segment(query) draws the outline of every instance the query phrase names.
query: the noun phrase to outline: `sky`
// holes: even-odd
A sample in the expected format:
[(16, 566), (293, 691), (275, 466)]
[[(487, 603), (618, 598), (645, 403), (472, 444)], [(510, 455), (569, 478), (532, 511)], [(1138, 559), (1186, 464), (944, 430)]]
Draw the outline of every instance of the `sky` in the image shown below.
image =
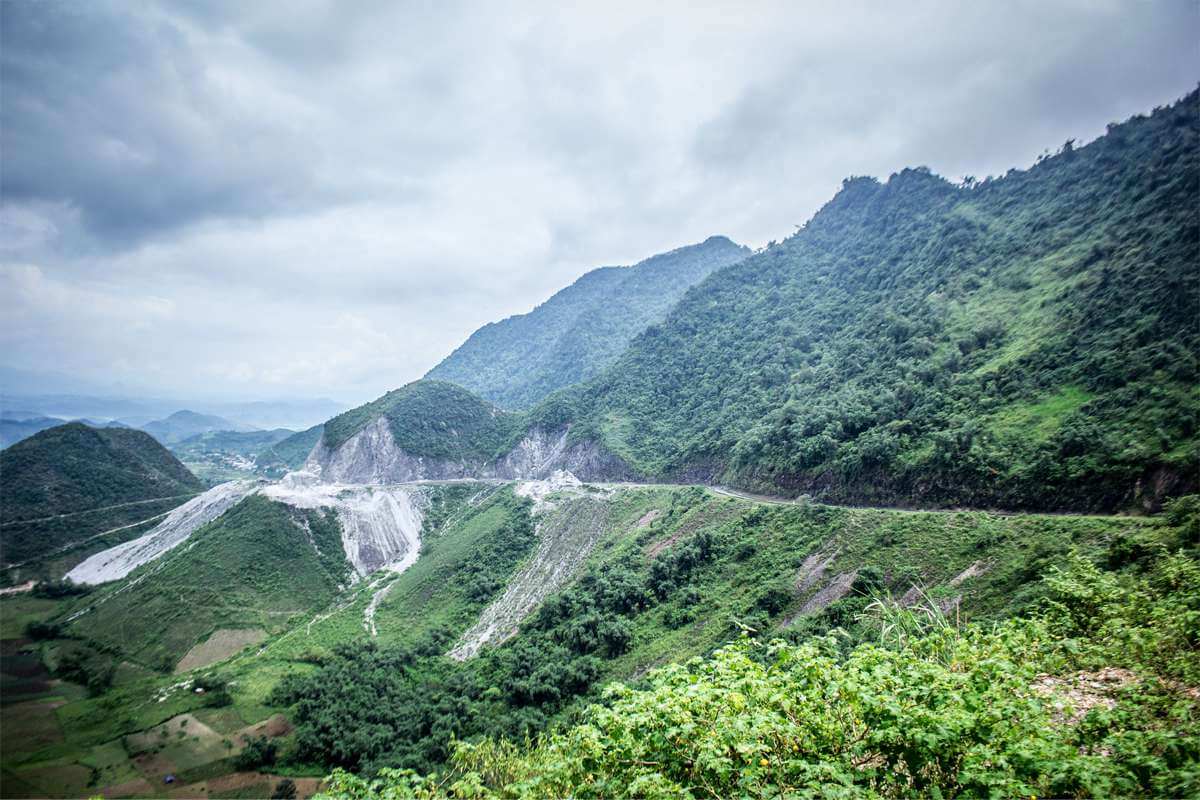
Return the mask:
[(793, 233), (852, 175), (887, 175), (917, 164), (954, 179), (1022, 169), (1069, 138), (1092, 140), (1110, 123), (1180, 98), (1200, 81), (1200, 5), (1194, 0), (1045, 2), (579, 3), (174, 0), (169, 3), (0, 0), (0, 368), (100, 390), (247, 400), (304, 396), (359, 403), (420, 377), (482, 324), (529, 310), (594, 266), (628, 263), (720, 233), (755, 248)]

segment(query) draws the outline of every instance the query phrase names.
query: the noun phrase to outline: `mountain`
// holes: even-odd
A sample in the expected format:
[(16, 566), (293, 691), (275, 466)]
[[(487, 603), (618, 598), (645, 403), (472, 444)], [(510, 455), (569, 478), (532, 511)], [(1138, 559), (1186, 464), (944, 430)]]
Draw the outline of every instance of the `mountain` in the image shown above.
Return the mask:
[(244, 432), (253, 431), (254, 427), (231, 421), (220, 416), (202, 414), (188, 410), (180, 410), (163, 419), (157, 420), (141, 425), (141, 429), (149, 433), (161, 442), (170, 445), (199, 434), (211, 431), (225, 431)]
[[(4, 416), (0, 418), (0, 449), (7, 447), (40, 431), (63, 424), (70, 420), (40, 415), (35, 412), (7, 412)], [(118, 421), (101, 421), (86, 419), (71, 420), (93, 427), (129, 427)]]
[(5, 448), (30, 436), (40, 431), (63, 424), (64, 420), (57, 418), (34, 415), (28, 417), (10, 417), (0, 418), (0, 448)]
[(323, 423), (291, 435), (258, 453), (256, 457), (256, 468), (260, 474), (275, 478), (281, 477), (288, 472), (301, 468), (321, 437), (324, 429)]
[(527, 408), (557, 389), (589, 378), (615, 361), (634, 335), (660, 320), (689, 288), (714, 271), (744, 259), (751, 251), (719, 235), (702, 242), (657, 255), (629, 267), (605, 267), (593, 270), (528, 313), (485, 325), (424, 377), (457, 383), (505, 409)]
[[(882, 182), (856, 177), (795, 236), (704, 278), (607, 368), (520, 411), (505, 410), (454, 382), (422, 379), (260, 451), (255, 469), (305, 463), (281, 481), (232, 481), (131, 524), (132, 535), (69, 565), (71, 581), (0, 596), (4, 788), (26, 796), (151, 795), (170, 775), (180, 796), (267, 795), (274, 756), (289, 775), (334, 773), (326, 790), (337, 796), (605, 797), (782, 795), (911, 796), (1195, 796), (1199, 736), (1194, 623), (1200, 611), (1200, 496), (1168, 498), (1195, 488), (1196, 404), (1199, 95), (1112, 128), (1104, 138), (995, 180), (955, 186), (920, 168)], [(810, 493), (841, 502), (931, 506), (923, 510), (827, 504), (702, 485), (720, 483), (776, 494)], [(133, 436), (165, 455), (146, 434), (71, 426), (34, 435)], [(1024, 513), (1027, 508), (1140, 510), (1118, 516)], [(75, 463), (62, 446), (43, 459), (43, 473)], [(253, 433), (197, 437), (247, 449)], [(107, 488), (107, 471), (83, 473)]]
[(1175, 105), (1119, 124), (1085, 147), (1068, 146), (1026, 171), (972, 185), (954, 185), (922, 168), (903, 170), (883, 184), (870, 178), (848, 178), (840, 192), (795, 236), (710, 277), (688, 292), (663, 322), (638, 336), (616, 364), (589, 385), (568, 394), (578, 435), (590, 435), (638, 472), (658, 479), (694, 479), (818, 496), (841, 502), (1090, 510), (1157, 504), (1165, 496), (1195, 491), (1200, 457), (1197, 434), (1200, 283), (1200, 230), (1193, 206), (1200, 177), (1200, 96), (1195, 92)]
[(44, 556), (118, 526), (135, 524), (166, 512), (203, 488), (201, 482), (147, 432), (118, 428), (95, 429), (80, 423), (69, 423), (42, 431), (0, 452), (0, 523), (4, 563), (11, 564)]
[[(522, 414), (506, 414), (464, 394), (390, 413), (390, 424), (365, 430), (395, 400), (392, 395), (337, 418), (314, 457), (342, 478), (544, 477), (555, 469), (583, 470), (578, 477), (714, 483), (849, 503), (1091, 511), (1158, 506), (1165, 497), (1196, 491), (1200, 460), (1198, 377), (1200, 285), (1200, 228), (1189, 204), (1200, 177), (1200, 101), (1194, 93), (1174, 105), (1111, 127), (1106, 135), (1082, 148), (1070, 143), (1029, 170), (956, 186), (922, 168), (902, 170), (885, 182), (855, 177), (793, 237), (710, 275), (686, 293), (663, 321), (638, 334), (615, 363), (589, 381), (561, 389)], [(511, 370), (513, 392), (527, 385), (521, 370)], [(420, 383), (399, 391), (439, 394)], [(476, 420), (465, 427), (450, 418), (464, 413)]]
[(98, 605), (75, 625), (93, 641), (107, 644), (150, 666), (172, 669), (192, 651), (191, 663), (229, 637), (245, 643), (285, 629), (306, 613), (327, 606), (349, 581), (353, 571), (342, 550), (341, 531), (335, 514), (318, 510), (293, 508), (260, 496), (250, 496), (190, 535), (189, 546), (172, 550), (147, 566), (154, 580), (137, 581)]
[(571, 441), (568, 428), (550, 421), (539, 426), (529, 414), (504, 411), (456, 384), (422, 379), (328, 421), (304, 468), (328, 482), (375, 483), (474, 478), (505, 479), (546, 478), (557, 470), (568, 470), (582, 479), (631, 477), (621, 463), (588, 441)]

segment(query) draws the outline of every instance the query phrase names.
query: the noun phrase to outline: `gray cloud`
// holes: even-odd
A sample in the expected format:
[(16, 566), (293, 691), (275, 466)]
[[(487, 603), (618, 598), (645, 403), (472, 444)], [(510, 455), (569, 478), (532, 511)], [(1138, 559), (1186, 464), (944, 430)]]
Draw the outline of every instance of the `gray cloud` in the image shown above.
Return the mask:
[(846, 174), (881, 175), (922, 163), (945, 175), (1000, 173), (1071, 137), (1088, 139), (1113, 121), (1181, 96), (1200, 78), (1200, 15), (1194, 2), (912, 3), (891, 9), (876, 3), (796, 4), (499, 4), (192, 1), (169, 3), (0, 1), (0, 346), (10, 367), (56, 369), (153, 389), (245, 396), (297, 392), (360, 400), (415, 378), (485, 321), (526, 310), (594, 265), (624, 263), (719, 232), (755, 246), (786, 235), (830, 197)]

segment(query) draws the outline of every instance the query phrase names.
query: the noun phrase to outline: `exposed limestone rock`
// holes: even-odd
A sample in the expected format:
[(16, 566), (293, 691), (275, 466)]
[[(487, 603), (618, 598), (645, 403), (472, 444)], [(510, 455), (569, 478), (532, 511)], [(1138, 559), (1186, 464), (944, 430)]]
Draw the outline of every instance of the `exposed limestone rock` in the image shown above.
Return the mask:
[(949, 583), (950, 586), (956, 587), (968, 579), (984, 574), (989, 570), (991, 565), (981, 561), (975, 561), (955, 577)]
[(341, 528), (343, 548), (347, 558), (359, 575), (364, 576), (381, 568), (402, 572), (414, 563), (420, 552), (420, 532), (426, 500), (421, 487), (407, 486), (387, 487), (323, 483), (312, 472), (291, 473), (278, 483), (264, 488), (261, 493), (268, 498), (300, 508), (330, 508), (336, 511)]
[(826, 571), (838, 555), (838, 550), (825, 548), (807, 557), (801, 566), (796, 577), (794, 585), (797, 594), (803, 594), (815, 586), (823, 577)]
[(807, 601), (801, 609), (798, 616), (803, 616), (816, 613), (848, 594), (859, 573), (855, 570), (850, 572), (842, 573), (833, 578), (831, 582), (823, 588)]
[(502, 596), (485, 608), (476, 624), (465, 632), (448, 655), (458, 660), (465, 660), (475, 655), (484, 644), (498, 645), (516, 633), (520, 623), (541, 604), (544, 599), (564, 587), (586, 560), (606, 529), (609, 507), (602, 497), (583, 496), (559, 499), (540, 513), (537, 523), (538, 546), (534, 555), (513, 577)]
[(68, 572), (64, 578), (80, 584), (98, 584), (123, 578), (140, 566), (156, 559), (185, 541), (200, 527), (218, 517), (257, 489), (258, 485), (256, 481), (231, 481), (212, 488), (171, 511), (163, 521), (141, 537), (94, 554)]
[(568, 444), (568, 428), (554, 433), (535, 427), (506, 455), (492, 462), (428, 458), (412, 455), (402, 450), (396, 443), (387, 418), (379, 417), (338, 447), (330, 448), (320, 441), (310, 454), (304, 469), (328, 483), (387, 484), (426, 480), (480, 479), (521, 480), (546, 479), (557, 471), (566, 471), (584, 480), (615, 479), (629, 477), (631, 473), (622, 462), (591, 441)]

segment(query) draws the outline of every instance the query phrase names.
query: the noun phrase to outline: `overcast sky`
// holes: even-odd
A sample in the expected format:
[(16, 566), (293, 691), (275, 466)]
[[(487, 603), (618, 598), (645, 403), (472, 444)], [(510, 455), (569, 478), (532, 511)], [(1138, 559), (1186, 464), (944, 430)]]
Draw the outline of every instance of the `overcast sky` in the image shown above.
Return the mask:
[(922, 163), (947, 176), (1000, 174), (1071, 138), (1094, 139), (1106, 124), (1178, 99), (1200, 80), (1200, 14), (1196, 0), (1137, 2), (746, 3), (430, 3), (304, 1), (44, 2), (0, 0), (0, 367), (63, 372), (95, 384), (181, 396), (257, 399), (295, 394), (360, 402), (419, 377), (483, 323), (526, 311), (594, 266), (626, 263), (719, 233), (755, 247), (792, 233), (854, 173), (880, 176)]

